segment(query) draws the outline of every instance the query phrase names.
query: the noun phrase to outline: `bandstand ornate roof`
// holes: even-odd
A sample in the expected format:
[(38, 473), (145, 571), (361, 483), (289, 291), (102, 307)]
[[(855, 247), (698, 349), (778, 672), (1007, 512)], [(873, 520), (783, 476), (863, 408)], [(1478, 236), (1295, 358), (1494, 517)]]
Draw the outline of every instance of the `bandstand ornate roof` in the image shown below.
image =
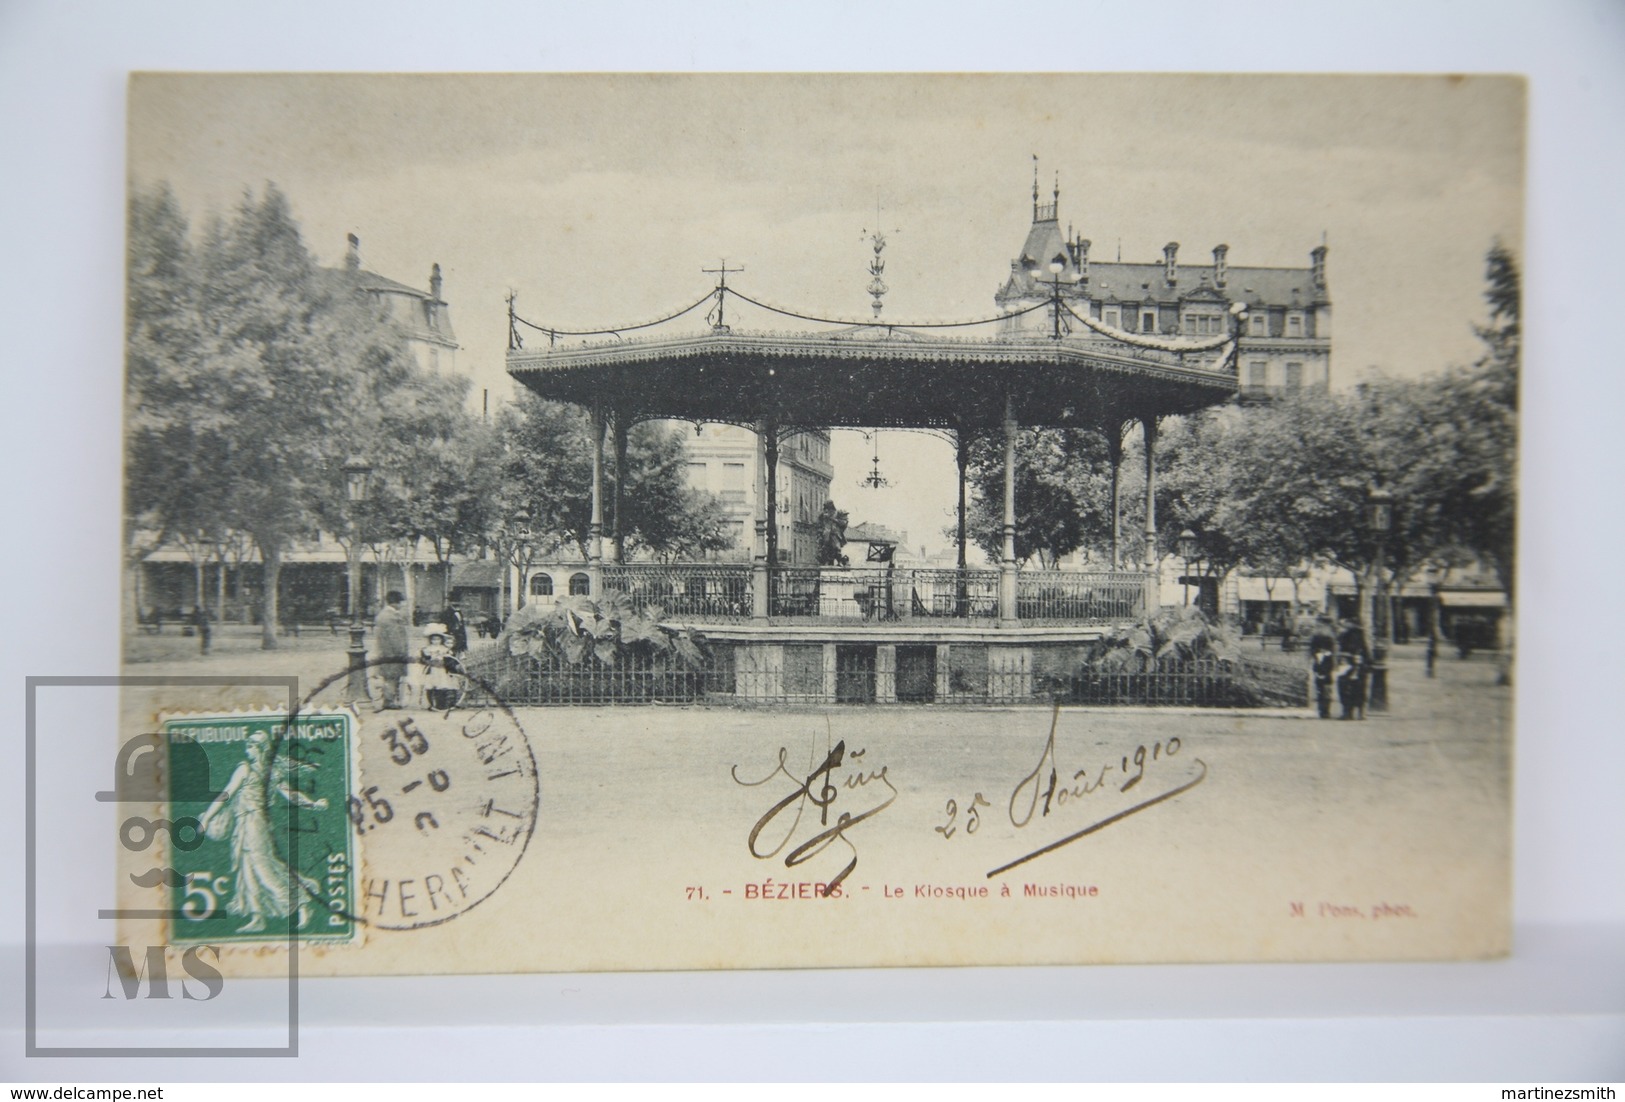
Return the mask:
[(822, 333), (737, 332), (722, 326), (694, 336), (652, 337), (509, 350), (506, 365), (511, 376), (545, 398), (622, 412), (633, 420), (658, 418), (750, 424), (766, 418), (782, 426), (988, 428), (1001, 422), (1008, 392), (1018, 421), (1027, 426), (1100, 427), (1143, 416), (1186, 413), (1231, 399), (1238, 389), (1232, 363), (1211, 351), (1201, 354), (1129, 346), (1105, 336), (1007, 336), (968, 338), (927, 335), (879, 325)]

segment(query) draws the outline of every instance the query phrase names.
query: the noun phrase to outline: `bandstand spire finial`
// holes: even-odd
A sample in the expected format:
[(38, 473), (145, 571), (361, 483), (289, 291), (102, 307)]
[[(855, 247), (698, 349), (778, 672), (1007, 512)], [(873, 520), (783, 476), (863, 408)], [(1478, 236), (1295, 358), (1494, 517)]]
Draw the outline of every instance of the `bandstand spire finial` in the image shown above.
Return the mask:
[(880, 318), (883, 308), (883, 297), (889, 289), (883, 278), (885, 264), (882, 256), (887, 244), (887, 238), (880, 228), (880, 198), (877, 190), (876, 209), (876, 230), (872, 232), (865, 231), (873, 251), (873, 256), (868, 266), (868, 271), (871, 278), (866, 289), (873, 299), (872, 308), (876, 322)]

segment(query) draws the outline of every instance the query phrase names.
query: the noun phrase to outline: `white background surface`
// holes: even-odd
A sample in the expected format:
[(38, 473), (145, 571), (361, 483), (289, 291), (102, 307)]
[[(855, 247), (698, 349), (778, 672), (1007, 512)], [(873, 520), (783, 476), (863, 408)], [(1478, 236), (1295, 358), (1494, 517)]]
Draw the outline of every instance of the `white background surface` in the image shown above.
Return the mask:
[[(0, 847), (10, 891), (0, 894), (0, 941), (22, 944), (23, 677), (117, 671), (124, 78), (128, 70), (918, 69), (1521, 72), (1532, 78), (1525, 300), (1524, 476), (1516, 789), (1518, 956), (1495, 965), (1180, 968), (696, 976), (522, 977), (308, 986), (301, 1060), (197, 1067), (204, 1078), (900, 1078), (1625, 1079), (1625, 722), (1621, 721), (1622, 463), (1618, 305), (1625, 92), (1625, 9), (1613, 2), (1365, 4), (1331, 15), (1301, 4), (1055, 4), (771, 5), (310, 3), (245, 6), (12, 0), (0, 6), (0, 301), (5, 403), (5, 688), (7, 765), (0, 787), (11, 825)], [(21, 1061), (20, 949), (5, 950), (0, 1079), (190, 1078), (188, 1068)]]

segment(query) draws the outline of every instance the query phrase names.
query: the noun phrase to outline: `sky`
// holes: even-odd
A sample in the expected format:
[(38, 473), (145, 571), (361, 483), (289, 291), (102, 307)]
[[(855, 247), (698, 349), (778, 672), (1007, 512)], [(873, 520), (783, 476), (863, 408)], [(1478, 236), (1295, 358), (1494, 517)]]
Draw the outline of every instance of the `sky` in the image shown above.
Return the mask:
[[(887, 321), (985, 318), (1030, 225), (1035, 155), (1044, 202), (1059, 185), (1061, 222), (1092, 241), (1096, 258), (1153, 261), (1175, 240), (1185, 262), (1205, 262), (1215, 244), (1228, 243), (1230, 265), (1307, 266), (1309, 251), (1325, 240), (1333, 311), (1333, 385), (1384, 375), (1415, 376), (1472, 360), (1478, 351), (1471, 324), (1483, 318), (1483, 255), (1495, 239), (1521, 250), (1525, 87), (1518, 78), (935, 75), (137, 76), (130, 87), (129, 172), (136, 187), (168, 182), (196, 222), (272, 181), (288, 195), (309, 247), (322, 264), (340, 263), (347, 233), (359, 236), (364, 267), (424, 287), (432, 263), (442, 264), (462, 368), (498, 402), (507, 394), (505, 294), (514, 291), (520, 316), (559, 329), (617, 327), (664, 315), (703, 295), (720, 260), (744, 270), (729, 281), (753, 297), (818, 316), (868, 317), (868, 232), (886, 232)], [(917, 434), (883, 433), (879, 448), (891, 489), (859, 489), (873, 447), (853, 432), (836, 433), (834, 499), (854, 516), (908, 531), (911, 544), (944, 548), (954, 492), (949, 448)], [(799, 327), (748, 309), (730, 320), (738, 327)]]

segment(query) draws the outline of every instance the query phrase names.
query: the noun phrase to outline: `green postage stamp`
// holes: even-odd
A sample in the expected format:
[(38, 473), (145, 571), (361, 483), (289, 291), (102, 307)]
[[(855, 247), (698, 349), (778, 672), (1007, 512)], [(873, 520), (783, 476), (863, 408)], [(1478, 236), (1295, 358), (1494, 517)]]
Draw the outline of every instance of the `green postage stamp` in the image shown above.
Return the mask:
[(176, 943), (351, 942), (359, 932), (355, 911), (357, 857), (347, 804), (354, 780), (355, 719), (348, 711), (296, 714), (290, 728), (287, 714), (166, 717), (161, 724), (169, 761), (169, 802), (174, 842), (170, 884), (171, 940)]

